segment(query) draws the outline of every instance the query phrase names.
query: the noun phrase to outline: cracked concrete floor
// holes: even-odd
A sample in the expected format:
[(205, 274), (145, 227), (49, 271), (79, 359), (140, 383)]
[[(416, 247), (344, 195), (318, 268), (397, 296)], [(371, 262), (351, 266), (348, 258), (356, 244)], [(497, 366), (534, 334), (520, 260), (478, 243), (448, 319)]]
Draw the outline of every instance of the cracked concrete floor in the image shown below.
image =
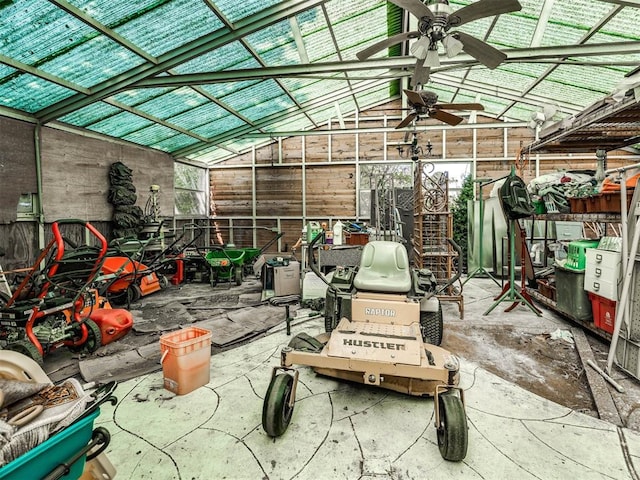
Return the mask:
[[(336, 478), (355, 479), (565, 479), (638, 479), (634, 465), (640, 464), (640, 436), (636, 430), (619, 427), (525, 390), (503, 374), (499, 377), (462, 353), (461, 385), (464, 389), (469, 423), (469, 449), (463, 463), (444, 462), (438, 451), (432, 401), (317, 376), (310, 368), (300, 368), (300, 382), (291, 425), (283, 436), (274, 440), (265, 434), (261, 425), (262, 402), (273, 366), (278, 365), (280, 349), (290, 341), (280, 325), (261, 338), (211, 357), (211, 383), (181, 397), (163, 389), (162, 372), (148, 374), (119, 384), (117, 406), (105, 405), (95, 425), (105, 425), (113, 435), (107, 454), (122, 479), (330, 479)], [(476, 322), (507, 324), (533, 334), (568, 325), (548, 311), (542, 318), (535, 317), (523, 306), (504, 316), (499, 306), (494, 316), (474, 317), (474, 310), (483, 311), (493, 292), (480, 282), (480, 287), (465, 286), (466, 320), (456, 318), (452, 304), (446, 305), (445, 347), (451, 348), (455, 343), (454, 334), (447, 345), (447, 327), (455, 330)], [(521, 377), (532, 369), (534, 380), (544, 383), (544, 375), (529, 359), (513, 361)], [(293, 325), (293, 332), (322, 333), (322, 320), (316, 319)], [(508, 353), (503, 356), (503, 363), (512, 362)]]

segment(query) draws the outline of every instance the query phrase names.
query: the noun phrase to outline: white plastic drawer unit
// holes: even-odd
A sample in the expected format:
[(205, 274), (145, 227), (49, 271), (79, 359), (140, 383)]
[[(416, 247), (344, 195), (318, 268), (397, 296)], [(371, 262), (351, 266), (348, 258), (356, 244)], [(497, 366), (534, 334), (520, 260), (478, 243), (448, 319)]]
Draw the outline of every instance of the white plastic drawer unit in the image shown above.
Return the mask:
[(584, 286), (585, 290), (596, 294), (607, 299), (617, 301), (619, 293), (619, 286), (621, 282), (621, 253), (619, 252), (595, 249), (586, 249), (586, 260)]

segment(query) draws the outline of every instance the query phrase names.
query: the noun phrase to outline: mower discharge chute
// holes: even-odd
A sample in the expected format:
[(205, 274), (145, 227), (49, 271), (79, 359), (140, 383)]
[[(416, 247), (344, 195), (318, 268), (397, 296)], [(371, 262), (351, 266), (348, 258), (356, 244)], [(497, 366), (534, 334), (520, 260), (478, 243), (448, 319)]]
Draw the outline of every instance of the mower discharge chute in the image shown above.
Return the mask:
[[(53, 237), (10, 298), (0, 306), (0, 343), (3, 349), (17, 351), (42, 364), (44, 355), (62, 346), (66, 346), (75, 351), (93, 352), (103, 344), (102, 326), (110, 333), (114, 328), (113, 337), (124, 334), (132, 324), (131, 313), (124, 310), (112, 310), (105, 300), (100, 297), (92, 286), (98, 274), (107, 249), (107, 242), (100, 232), (87, 222), (80, 220), (60, 220), (52, 224)], [(70, 239), (61, 234), (62, 225), (80, 225), (91, 234), (94, 244), (77, 247)]]
[[(264, 399), (262, 418), (263, 427), (269, 436), (278, 437), (286, 431), (293, 413), (298, 373), (293, 364), (310, 366), (319, 374), (388, 389), (412, 395), (434, 397), (435, 419), (439, 449), (443, 459), (460, 462), (466, 455), (468, 435), (463, 393), (459, 386), (459, 361), (457, 357), (439, 346), (442, 338), (442, 311), (436, 294), (457, 280), (457, 276), (441, 287), (437, 286), (436, 279), (429, 270), (410, 268), (407, 252), (403, 244), (387, 241), (371, 241), (364, 246), (359, 268), (346, 267), (336, 270), (329, 284), (315, 266), (312, 250), (320, 235), (309, 246), (309, 264), (314, 272), (328, 284), (325, 306), (325, 333), (315, 338), (305, 334), (298, 335), (281, 351), (281, 367), (274, 367), (271, 381)], [(459, 254), (459, 247), (449, 240)]]

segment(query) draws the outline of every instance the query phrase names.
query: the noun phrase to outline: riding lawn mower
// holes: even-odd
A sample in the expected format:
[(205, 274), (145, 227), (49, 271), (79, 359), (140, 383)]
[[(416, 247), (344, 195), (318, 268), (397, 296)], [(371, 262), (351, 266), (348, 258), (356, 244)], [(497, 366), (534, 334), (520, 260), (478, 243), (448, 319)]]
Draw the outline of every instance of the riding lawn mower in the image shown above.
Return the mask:
[[(414, 269), (410, 267), (406, 249), (402, 244), (388, 241), (371, 241), (364, 246), (359, 267), (344, 267), (335, 271), (330, 283), (317, 269), (312, 252), (320, 234), (309, 247), (309, 264), (314, 273), (328, 284), (325, 302), (325, 333), (315, 337), (299, 333), (281, 352), (281, 366), (273, 368), (272, 377), (263, 403), (262, 420), (263, 428), (270, 437), (277, 437), (285, 433), (293, 415), (298, 374), (293, 364), (310, 366), (319, 374), (418, 396), (434, 397), (435, 419), (439, 449), (443, 459), (460, 462), (466, 455), (468, 434), (463, 391), (458, 387), (460, 363), (457, 357), (441, 347), (443, 324), (442, 309), (436, 295), (458, 279), (458, 275), (442, 286), (438, 286), (434, 275), (428, 269)], [(460, 253), (459, 247), (449, 240), (453, 247)]]

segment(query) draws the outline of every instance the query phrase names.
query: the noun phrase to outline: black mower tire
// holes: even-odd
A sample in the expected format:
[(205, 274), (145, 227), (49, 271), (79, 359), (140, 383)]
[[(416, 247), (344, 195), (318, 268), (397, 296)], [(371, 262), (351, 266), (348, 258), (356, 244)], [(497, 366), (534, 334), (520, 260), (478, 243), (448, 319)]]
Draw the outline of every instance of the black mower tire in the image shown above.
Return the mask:
[(169, 286), (169, 282), (168, 278), (164, 275), (162, 274), (158, 274), (158, 278), (159, 284), (161, 289), (165, 289)]
[(265, 431), (270, 437), (280, 437), (287, 429), (293, 414), (294, 406), (289, 406), (293, 388), (293, 376), (285, 373), (281, 373), (274, 376), (271, 381), (264, 399), (262, 417), (262, 424)]
[(442, 343), (443, 333), (443, 317), (441, 304), (436, 312), (420, 312), (420, 327), (423, 341), (432, 345), (438, 346)]
[(437, 427), (437, 437), (439, 449), (442, 457), (446, 460), (454, 462), (462, 461), (466, 456), (468, 444), (468, 425), (463, 403), (459, 396), (446, 392), (438, 396), (440, 412), (439, 424)]
[(242, 267), (235, 267), (234, 270), (234, 276), (235, 284), (236, 286), (240, 286), (242, 284), (243, 280), (243, 276)]
[(43, 357), (37, 348), (34, 344), (27, 340), (21, 340), (9, 344), (4, 347), (6, 350), (10, 350), (24, 355), (30, 358), (36, 362), (40, 366), (44, 365)]
[(140, 287), (136, 284), (132, 283), (128, 287), (126, 291), (128, 304), (134, 303), (135, 302), (139, 300), (142, 296), (142, 292)]
[(102, 344), (102, 335), (100, 327), (96, 324), (93, 320), (87, 319), (84, 323), (88, 330), (88, 336), (86, 341), (82, 344), (75, 346), (68, 346), (69, 350), (75, 353), (92, 353), (96, 351)]

